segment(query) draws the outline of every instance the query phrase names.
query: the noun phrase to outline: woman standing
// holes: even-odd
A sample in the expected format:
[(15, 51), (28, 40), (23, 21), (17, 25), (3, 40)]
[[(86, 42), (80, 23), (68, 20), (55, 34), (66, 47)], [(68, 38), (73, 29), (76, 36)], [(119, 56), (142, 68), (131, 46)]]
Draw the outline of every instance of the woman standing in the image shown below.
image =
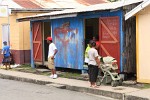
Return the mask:
[(97, 51), (96, 48), (96, 42), (94, 41), (90, 41), (90, 45), (91, 47), (88, 52), (89, 61), (88, 65), (89, 73), (89, 79), (91, 86), (89, 87), (93, 87), (96, 88), (97, 86), (96, 87), (96, 82), (98, 74), (98, 69), (99, 71), (98, 67), (100, 63), (99, 58), (98, 60), (98, 56), (99, 56)]

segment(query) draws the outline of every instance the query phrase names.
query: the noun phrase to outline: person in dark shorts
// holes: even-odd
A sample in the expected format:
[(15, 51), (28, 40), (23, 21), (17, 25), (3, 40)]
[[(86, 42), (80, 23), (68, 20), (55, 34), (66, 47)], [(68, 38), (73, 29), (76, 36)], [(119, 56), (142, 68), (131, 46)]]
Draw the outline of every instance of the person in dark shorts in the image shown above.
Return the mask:
[(2, 62), (3, 64), (6, 68), (7, 71), (8, 68), (7, 67), (8, 65), (9, 69), (11, 68), (10, 65), (10, 46), (8, 46), (6, 41), (3, 42), (4, 45), (2, 50), (3, 60)]
[(98, 51), (96, 49), (96, 42), (92, 40), (91, 42), (90, 40), (90, 44), (91, 48), (88, 50), (88, 54), (89, 60), (88, 67), (89, 79), (91, 86), (89, 87), (94, 87), (94, 88), (98, 87), (96, 86), (96, 82), (98, 74), (98, 69), (99, 71), (98, 66), (100, 63), (99, 59), (98, 58), (99, 54), (98, 56)]

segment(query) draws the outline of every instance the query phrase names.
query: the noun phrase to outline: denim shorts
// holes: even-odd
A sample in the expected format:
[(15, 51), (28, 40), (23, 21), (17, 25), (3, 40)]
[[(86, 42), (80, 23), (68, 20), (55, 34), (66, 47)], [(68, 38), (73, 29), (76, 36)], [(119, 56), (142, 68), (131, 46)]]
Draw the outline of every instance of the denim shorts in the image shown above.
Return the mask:
[(10, 63), (10, 57), (4, 57), (2, 63)]

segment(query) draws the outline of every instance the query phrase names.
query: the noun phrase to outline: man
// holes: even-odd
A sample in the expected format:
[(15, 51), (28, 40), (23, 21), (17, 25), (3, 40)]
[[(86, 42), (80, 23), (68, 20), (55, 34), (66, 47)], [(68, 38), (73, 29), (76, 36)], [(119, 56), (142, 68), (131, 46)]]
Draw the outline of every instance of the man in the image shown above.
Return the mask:
[(9, 70), (11, 68), (10, 65), (10, 46), (8, 46), (6, 41), (3, 42), (4, 46), (2, 50), (3, 58), (3, 62), (2, 60), (3, 65), (5, 65), (7, 71), (7, 66), (9, 66)]
[(48, 68), (51, 69), (51, 73), (50, 78), (56, 79), (57, 77), (57, 76), (54, 63), (55, 56), (58, 51), (55, 45), (52, 41), (52, 38), (51, 37), (47, 37), (47, 42), (49, 45), (48, 58)]

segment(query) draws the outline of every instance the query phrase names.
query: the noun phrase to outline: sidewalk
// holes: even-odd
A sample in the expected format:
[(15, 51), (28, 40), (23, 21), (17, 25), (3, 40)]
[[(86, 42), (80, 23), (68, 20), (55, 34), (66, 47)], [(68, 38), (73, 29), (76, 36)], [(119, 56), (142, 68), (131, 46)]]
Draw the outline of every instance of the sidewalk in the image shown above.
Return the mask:
[(48, 76), (38, 75), (30, 73), (26, 73), (14, 71), (0, 69), (0, 78), (15, 80), (21, 81), (34, 83), (39, 84), (46, 85), (44, 84), (51, 85), (61, 88), (64, 88), (69, 90), (73, 90), (75, 91), (91, 93), (93, 94), (100, 95), (113, 98), (115, 99), (126, 100), (150, 100), (150, 89), (140, 89), (129, 87), (118, 86), (116, 87), (106, 86), (102, 85), (98, 88), (94, 89), (89, 87), (89, 82), (87, 81), (77, 80), (73, 79), (61, 78), (60, 77), (56, 79), (50, 79)]

